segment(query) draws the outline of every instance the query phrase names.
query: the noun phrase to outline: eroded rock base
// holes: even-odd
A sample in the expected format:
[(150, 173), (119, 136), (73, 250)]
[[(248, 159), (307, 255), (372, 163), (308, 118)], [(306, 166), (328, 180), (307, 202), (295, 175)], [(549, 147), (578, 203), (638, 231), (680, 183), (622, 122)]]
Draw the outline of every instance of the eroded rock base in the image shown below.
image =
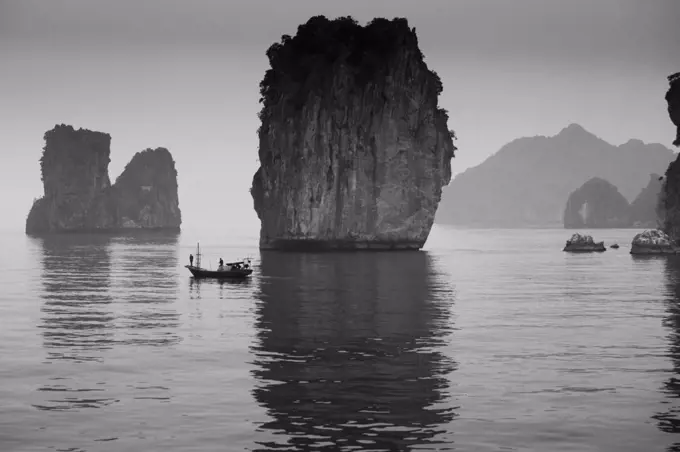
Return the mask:
[(380, 250), (389, 251), (399, 250), (418, 251), (423, 247), (424, 241), (365, 241), (343, 240), (325, 240), (303, 239), (276, 239), (266, 242), (260, 241), (260, 249), (265, 250), (298, 251), (312, 252), (321, 251), (357, 251), (361, 250), (382, 251)]
[(632, 244), (630, 254), (635, 255), (671, 255), (680, 254), (680, 247), (664, 245), (638, 245)]
[(566, 245), (563, 251), (570, 252), (602, 252), (606, 251), (606, 246), (605, 248), (603, 241), (598, 243), (590, 244), (570, 244)]
[(128, 227), (117, 227), (113, 228), (95, 228), (73, 229), (69, 229), (54, 231), (45, 230), (27, 231), (26, 234), (30, 236), (38, 237), (62, 234), (90, 234), (113, 235), (133, 235), (142, 234), (147, 232), (151, 234), (160, 232), (172, 234), (174, 233), (179, 234), (181, 231), (181, 227), (136, 227), (132, 228)]

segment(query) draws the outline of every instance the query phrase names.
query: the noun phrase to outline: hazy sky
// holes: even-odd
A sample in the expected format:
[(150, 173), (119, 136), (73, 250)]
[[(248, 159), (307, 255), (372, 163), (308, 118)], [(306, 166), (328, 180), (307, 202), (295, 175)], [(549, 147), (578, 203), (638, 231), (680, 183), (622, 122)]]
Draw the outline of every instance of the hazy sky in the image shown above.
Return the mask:
[(59, 122), (112, 134), (111, 180), (116, 178), (134, 153), (148, 147), (166, 146), (174, 155), (178, 168), (185, 231), (222, 224), (227, 234), (231, 222), (258, 225), (248, 190), (257, 165), (258, 85), (268, 65), (264, 51), (283, 34), (295, 34), (297, 26), (313, 15), (352, 16), (363, 24), (374, 17), (406, 17), (416, 29), (427, 64), (439, 73), (445, 89), (439, 103), (451, 113), (449, 127), (457, 131), (459, 152), (452, 163), (454, 174), (477, 164), (511, 140), (521, 136), (552, 135), (573, 121), (616, 145), (633, 138), (670, 145), (675, 135), (664, 101), (668, 75), (680, 70), (680, 0), (425, 0), (417, 1), (383, 0), (205, 1), (151, 0), (117, 1), (69, 0), (0, 0), (0, 156), (0, 174), (4, 227), (22, 228), (33, 198), (42, 195), (39, 167), (44, 132)]

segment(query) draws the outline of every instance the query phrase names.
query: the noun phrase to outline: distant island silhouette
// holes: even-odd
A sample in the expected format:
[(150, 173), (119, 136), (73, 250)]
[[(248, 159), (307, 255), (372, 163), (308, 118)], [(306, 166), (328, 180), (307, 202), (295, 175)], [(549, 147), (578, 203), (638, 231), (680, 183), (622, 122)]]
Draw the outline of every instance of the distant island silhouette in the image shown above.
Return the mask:
[(614, 185), (601, 178), (592, 178), (569, 196), (564, 213), (564, 228), (616, 228), (627, 227), (630, 223), (630, 204)]
[(44, 194), (42, 198), (35, 200), (26, 220), (26, 233), (35, 234), (61, 232), (112, 231), (146, 229), (179, 230), (181, 223), (181, 214), (178, 198), (177, 171), (171, 154), (166, 148), (148, 149), (134, 155), (114, 184), (110, 183), (108, 171), (111, 136), (105, 133), (81, 129), (75, 130), (72, 126), (61, 124), (46, 132), (44, 152), (40, 160)]
[(540, 227), (563, 227), (565, 204), (570, 194), (592, 178), (598, 177), (614, 185), (628, 202), (632, 202), (648, 184), (651, 173), (661, 174), (675, 156), (672, 150), (660, 144), (646, 144), (634, 138), (619, 146), (613, 146), (577, 124), (570, 124), (553, 137), (540, 136), (519, 138), (507, 144), (482, 163), (457, 175), (443, 192), (442, 200), (436, 219), (437, 223), (473, 227), (507, 227), (511, 228)]
[(649, 183), (630, 204), (614, 185), (603, 179), (595, 177), (589, 180), (575, 191), (571, 193), (567, 201), (564, 214), (564, 227), (569, 229), (588, 228), (657, 228), (660, 224), (658, 212), (659, 196), (662, 188), (661, 177), (654, 173), (649, 176)]
[(296, 36), (285, 35), (266, 51), (270, 66), (261, 83), (261, 125), (258, 131), (260, 167), (254, 176), (251, 191), (256, 212), (261, 222), (260, 249), (420, 249), (428, 237), (441, 196), (442, 187), (450, 182), (455, 133), (448, 129), (448, 113), (437, 105), (442, 88), (440, 77), (425, 64), (414, 28), (410, 28), (406, 19), (376, 18), (363, 27), (349, 16), (332, 20), (316, 15), (298, 27)]

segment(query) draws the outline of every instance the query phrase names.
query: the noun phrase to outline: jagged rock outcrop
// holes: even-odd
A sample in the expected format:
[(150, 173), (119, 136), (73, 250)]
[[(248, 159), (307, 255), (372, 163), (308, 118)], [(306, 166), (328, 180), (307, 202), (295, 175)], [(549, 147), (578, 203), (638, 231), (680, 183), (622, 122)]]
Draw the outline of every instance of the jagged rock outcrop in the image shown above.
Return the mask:
[(172, 156), (167, 149), (146, 150), (135, 155), (115, 183), (111, 185), (108, 173), (108, 165), (110, 161), (110, 135), (83, 129), (76, 130), (71, 126), (61, 124), (47, 132), (44, 137), (46, 142), (41, 160), (41, 170), (45, 196), (34, 202), (27, 218), (26, 233), (67, 232), (139, 228), (156, 229), (179, 229), (181, 222), (177, 190), (177, 174)]
[(177, 173), (171, 153), (165, 147), (155, 149), (147, 149), (134, 155), (113, 186), (113, 197), (116, 201), (118, 227), (127, 228), (131, 227), (154, 228), (179, 228), (181, 224), (181, 212), (179, 208)]
[(673, 243), (671, 238), (661, 230), (653, 229), (651, 230), (646, 230), (636, 235), (635, 236), (632, 241), (630, 254), (641, 255), (676, 254), (678, 249)]
[(603, 179), (596, 177), (589, 180), (569, 196), (564, 213), (564, 228), (620, 228), (630, 226), (630, 207), (628, 202), (615, 186)]
[(569, 240), (567, 240), (563, 251), (570, 252), (601, 252), (606, 251), (606, 247), (604, 246), (604, 242), (595, 242), (592, 236), (588, 235), (583, 235), (579, 233), (575, 233)]
[[(665, 174), (661, 196), (659, 202), (659, 209), (662, 214), (663, 230), (674, 241), (680, 240), (680, 155), (668, 167)], [(680, 71), (668, 77), (670, 87), (666, 94), (665, 98), (668, 104), (668, 110), (671, 121), (677, 126), (676, 138), (673, 144), (680, 147)]]
[(428, 237), (441, 196), (442, 189), (451, 179), (450, 159), (454, 156), (453, 132), (448, 130), (446, 111), (438, 107), (438, 96), (442, 90), (441, 80), (424, 62), (414, 29), (409, 28), (407, 19), (375, 19), (363, 28), (349, 17), (332, 20), (318, 15), (299, 27), (294, 37), (285, 36), (266, 51), (271, 66), (260, 85), (263, 107), (260, 113), (259, 146), (260, 167), (254, 176), (251, 191), (256, 212), (261, 222), (260, 247), (264, 249), (316, 248), (385, 249), (420, 249)]
[(640, 193), (630, 205), (630, 226), (636, 228), (657, 228), (659, 225), (658, 206), (659, 198), (662, 188), (661, 178), (658, 174), (652, 173), (648, 184)]
[(62, 230), (75, 230), (87, 228), (90, 219), (88, 213), (96, 200), (110, 185), (108, 173), (108, 165), (110, 161), (110, 135), (83, 129), (75, 130), (71, 126), (59, 125), (44, 134), (45, 145), (43, 154), (40, 160), (41, 178), (44, 188), (44, 197), (35, 202), (27, 218), (26, 232), (48, 232)]

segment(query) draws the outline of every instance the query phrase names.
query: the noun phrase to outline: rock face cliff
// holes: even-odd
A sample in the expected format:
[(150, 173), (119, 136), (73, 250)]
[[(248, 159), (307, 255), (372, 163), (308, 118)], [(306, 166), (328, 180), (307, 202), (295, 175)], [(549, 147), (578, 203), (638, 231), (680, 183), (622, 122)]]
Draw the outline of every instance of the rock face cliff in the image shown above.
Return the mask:
[(424, 63), (415, 32), (405, 19), (375, 19), (363, 28), (349, 17), (330, 21), (321, 15), (300, 26), (295, 37), (285, 36), (266, 51), (271, 66), (260, 85), (263, 107), (260, 113), (259, 146), (260, 167), (254, 176), (251, 190), (255, 209), (261, 222), (260, 247), (264, 249), (420, 249), (428, 237), (441, 196), (442, 189), (451, 179), (450, 159), (454, 156), (454, 133), (448, 130), (446, 111), (438, 107), (438, 96), (442, 90), (441, 79)]
[(569, 196), (564, 215), (564, 228), (619, 228), (629, 226), (630, 220), (629, 203), (614, 185), (603, 179), (595, 177), (591, 179)]
[[(678, 156), (675, 161), (671, 163), (666, 171), (661, 195), (659, 203), (659, 209), (663, 214), (663, 231), (670, 236), (672, 240), (676, 241), (680, 240), (680, 156)], [(680, 71), (668, 77), (670, 87), (666, 94), (665, 98), (668, 104), (668, 110), (671, 121), (677, 127), (676, 138), (673, 144), (680, 147)]]
[(134, 228), (179, 229), (181, 222), (177, 191), (177, 174), (171, 154), (165, 149), (147, 150), (136, 154), (115, 183), (111, 185), (108, 173), (108, 165), (110, 161), (110, 135), (83, 129), (76, 130), (70, 126), (62, 124), (45, 133), (45, 146), (40, 165), (45, 196), (35, 201), (28, 215), (26, 226), (26, 233), (40, 233), (73, 231), (114, 230)]
[(169, 151), (163, 147), (155, 149), (147, 149), (134, 155), (113, 186), (113, 195), (117, 209), (117, 215), (118, 227), (128, 228), (132, 227), (153, 228), (179, 228), (181, 224), (181, 212), (179, 208), (177, 173), (174, 161)]
[(672, 143), (676, 146), (680, 146), (680, 71), (668, 77), (670, 87), (666, 94), (665, 98), (668, 104), (668, 111), (671, 120), (676, 127), (676, 140)]

